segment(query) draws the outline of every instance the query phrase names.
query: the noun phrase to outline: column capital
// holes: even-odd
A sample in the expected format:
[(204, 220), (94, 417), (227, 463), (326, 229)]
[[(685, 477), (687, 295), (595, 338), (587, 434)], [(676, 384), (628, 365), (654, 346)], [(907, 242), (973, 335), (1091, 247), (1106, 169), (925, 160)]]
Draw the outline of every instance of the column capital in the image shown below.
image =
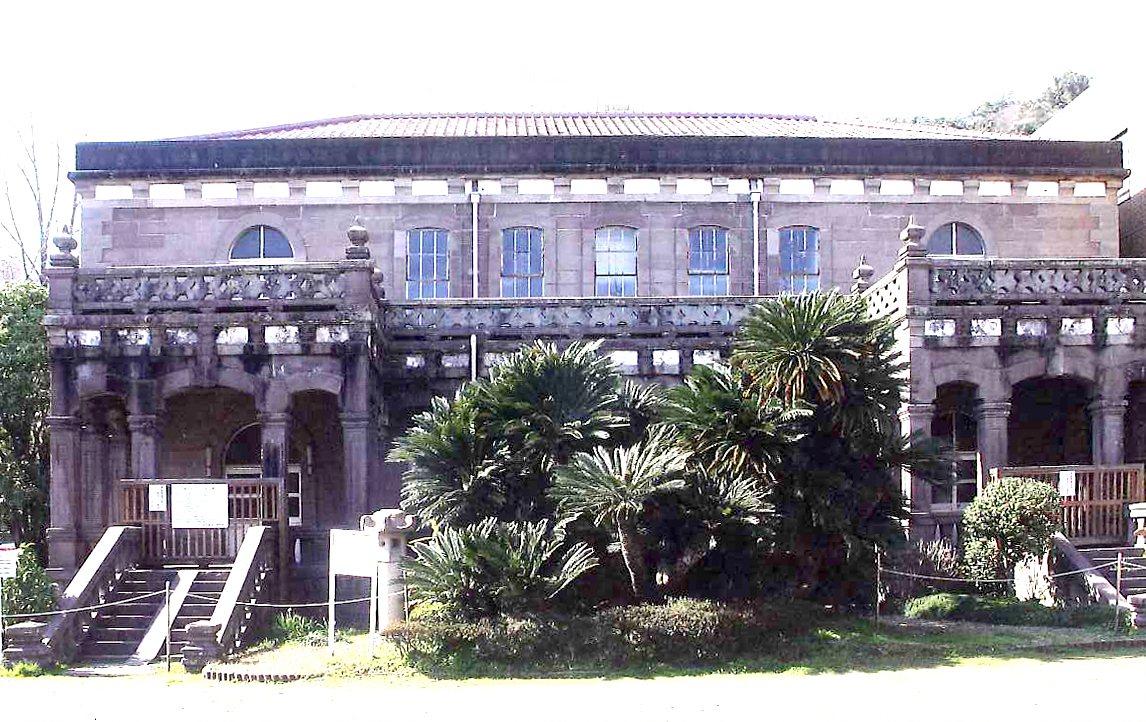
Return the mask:
[(154, 414), (129, 414), (127, 417), (127, 423), (129, 431), (133, 434), (141, 434), (151, 436), (158, 436), (161, 432), (161, 421), (159, 416)]
[(1012, 405), (1010, 401), (982, 401), (976, 407), (976, 414), (978, 418), (983, 419), (997, 418), (1008, 419)]
[(1096, 399), (1086, 407), (1092, 414), (1109, 415), (1115, 414), (1120, 415), (1124, 415), (1129, 403), (1125, 400), (1118, 400)]
[(365, 411), (348, 411), (339, 413), (339, 418), (344, 428), (364, 428), (371, 422), (371, 416), (369, 412)]
[(291, 420), (291, 415), (287, 412), (264, 412), (258, 414), (258, 420), (261, 425), (266, 426), (280, 425), (285, 426), (289, 425)]
[(929, 418), (935, 415), (935, 407), (934, 403), (909, 403), (901, 406), (898, 414), (901, 419), (908, 418)]
[(79, 427), (79, 419), (73, 415), (53, 415), (45, 418), (45, 422), (50, 430), (58, 429), (67, 430), (73, 430)]

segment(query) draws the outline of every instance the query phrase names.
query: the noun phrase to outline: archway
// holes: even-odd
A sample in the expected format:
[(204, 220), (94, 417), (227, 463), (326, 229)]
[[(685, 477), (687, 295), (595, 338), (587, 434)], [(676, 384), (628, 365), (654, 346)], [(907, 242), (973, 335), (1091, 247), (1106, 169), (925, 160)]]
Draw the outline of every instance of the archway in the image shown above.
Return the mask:
[(1093, 396), (1093, 386), (1091, 382), (1073, 377), (1056, 377), (1042, 376), (1025, 380), (1013, 386), (1008, 429), (1008, 458), (1011, 466), (1046, 466), (1093, 463), (1091, 420), (1087, 408)]

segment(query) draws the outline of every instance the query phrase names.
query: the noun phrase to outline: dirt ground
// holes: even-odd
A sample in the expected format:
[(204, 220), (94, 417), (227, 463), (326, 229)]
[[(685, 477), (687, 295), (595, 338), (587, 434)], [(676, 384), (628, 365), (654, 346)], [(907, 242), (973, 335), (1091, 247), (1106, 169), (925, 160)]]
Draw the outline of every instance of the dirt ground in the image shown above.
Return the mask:
[(279, 720), (318, 719), (331, 722), (358, 720), (568, 720), (692, 720), (699, 714), (735, 715), (734, 719), (788, 718), (822, 720), (943, 720), (1059, 718), (1095, 718), (1115, 713), (1101, 703), (1110, 689), (1138, 689), (1145, 671), (1146, 653), (1130, 650), (1097, 657), (974, 659), (951, 665), (875, 673), (704, 675), (671, 678), (498, 681), (482, 680), (464, 682), (376, 678), (296, 682), (287, 684), (213, 683), (196, 678), (153, 675), (117, 678), (46, 677), (30, 679), (0, 679), (0, 720), (129, 720), (136, 719)]

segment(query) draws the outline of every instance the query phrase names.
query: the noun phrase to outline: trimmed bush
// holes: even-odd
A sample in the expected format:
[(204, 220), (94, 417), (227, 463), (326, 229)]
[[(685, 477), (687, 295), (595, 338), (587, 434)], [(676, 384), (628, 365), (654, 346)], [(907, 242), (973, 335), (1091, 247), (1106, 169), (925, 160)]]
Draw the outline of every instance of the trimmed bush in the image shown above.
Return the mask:
[(960, 594), (941, 593), (908, 600), (905, 606), (905, 616), (915, 619), (967, 621), (1003, 625), (1066, 627), (1080, 627), (1110, 625), (1113, 619), (1113, 609), (1103, 605), (1093, 605), (1074, 607), (1047, 607), (1033, 601), (1020, 601), (1014, 598)]
[(1014, 566), (1026, 558), (1041, 556), (1050, 549), (1052, 536), (1060, 529), (1061, 501), (1056, 489), (1044, 482), (1026, 478), (1003, 478), (994, 481), (969, 505), (962, 518), (966, 541), (964, 556), (968, 576), (979, 579), (1012, 577)]
[(645, 604), (604, 610), (591, 616), (534, 615), (481, 620), (476, 622), (449, 622), (438, 619), (403, 625), (386, 633), (407, 661), (416, 665), (458, 671), (469, 671), (475, 666), (517, 669), (566, 669), (574, 666), (596, 668), (663, 664), (713, 664), (772, 650), (791, 634), (808, 629), (817, 618), (811, 607), (786, 603), (783, 607), (732, 605), (688, 599), (674, 599), (663, 605)]

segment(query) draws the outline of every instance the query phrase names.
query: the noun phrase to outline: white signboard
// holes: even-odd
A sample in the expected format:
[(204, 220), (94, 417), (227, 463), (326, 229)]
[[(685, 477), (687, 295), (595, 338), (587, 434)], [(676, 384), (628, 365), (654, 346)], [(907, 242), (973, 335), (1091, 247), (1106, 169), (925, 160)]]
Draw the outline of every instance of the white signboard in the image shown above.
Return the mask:
[(163, 512), (167, 510), (166, 495), (166, 485), (162, 484), (152, 484), (148, 486), (148, 512)]
[(378, 534), (372, 531), (364, 531), (331, 529), (330, 534), (330, 574), (373, 578), (382, 551), (378, 544)]
[(16, 574), (17, 562), (19, 555), (19, 550), (14, 548), (0, 548), (0, 579), (6, 579), (15, 578)]
[(1076, 496), (1077, 491), (1076, 486), (1076, 472), (1073, 470), (1063, 470), (1058, 473), (1058, 491), (1061, 497), (1071, 497)]
[(224, 529), (228, 527), (228, 484), (171, 484), (171, 520), (172, 528), (192, 529)]

